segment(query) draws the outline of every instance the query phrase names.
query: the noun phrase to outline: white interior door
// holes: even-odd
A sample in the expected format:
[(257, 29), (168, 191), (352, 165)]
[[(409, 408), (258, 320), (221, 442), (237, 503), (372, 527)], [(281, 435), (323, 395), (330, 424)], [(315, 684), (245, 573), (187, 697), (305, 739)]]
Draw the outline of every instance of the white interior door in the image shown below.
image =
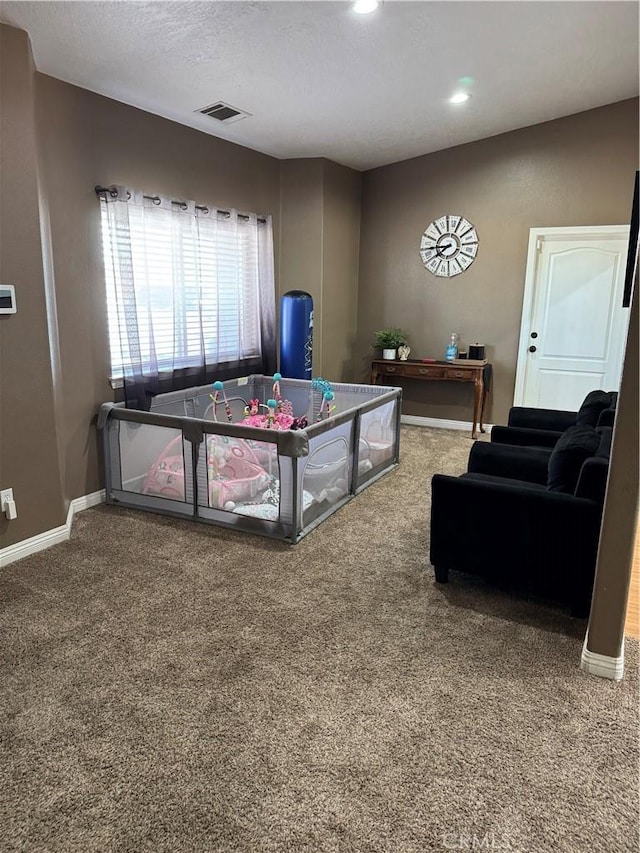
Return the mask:
[(615, 390), (619, 388), (630, 310), (621, 307), (629, 229), (628, 225), (596, 227), (531, 229), (516, 382), (514, 405), (571, 410), (576, 410), (588, 392), (595, 389)]

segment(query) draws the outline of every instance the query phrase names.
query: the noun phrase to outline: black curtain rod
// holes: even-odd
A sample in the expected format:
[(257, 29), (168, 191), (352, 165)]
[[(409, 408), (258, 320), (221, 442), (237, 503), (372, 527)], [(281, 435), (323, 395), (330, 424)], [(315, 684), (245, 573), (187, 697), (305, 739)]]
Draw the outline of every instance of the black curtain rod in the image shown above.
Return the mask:
[[(117, 191), (115, 187), (105, 187), (97, 185), (95, 188), (96, 195), (100, 195), (104, 193), (108, 193), (113, 196), (117, 195)], [(142, 195), (144, 199), (150, 200), (156, 204), (161, 203), (161, 198), (157, 196)], [(185, 210), (187, 205), (183, 200), (172, 200), (170, 203), (179, 205)], [(195, 205), (195, 209), (208, 213), (210, 209), (208, 206), (200, 205)], [(228, 217), (232, 216), (229, 210), (223, 210), (217, 209), (216, 212), (220, 214), (224, 214)], [(242, 214), (237, 214), (238, 218), (247, 220), (251, 219), (248, 215)], [(266, 219), (262, 217), (257, 217), (257, 221), (261, 223), (265, 223)]]

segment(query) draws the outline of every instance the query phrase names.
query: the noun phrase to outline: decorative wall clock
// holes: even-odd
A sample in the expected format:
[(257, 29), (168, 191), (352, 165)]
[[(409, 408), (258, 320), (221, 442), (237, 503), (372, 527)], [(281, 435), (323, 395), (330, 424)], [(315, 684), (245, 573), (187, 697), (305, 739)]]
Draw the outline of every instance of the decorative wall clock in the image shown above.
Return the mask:
[(455, 215), (445, 215), (433, 221), (423, 233), (420, 245), (420, 256), (426, 268), (436, 276), (445, 277), (452, 277), (465, 271), (473, 262), (477, 254), (479, 240), (475, 227), (463, 217)]

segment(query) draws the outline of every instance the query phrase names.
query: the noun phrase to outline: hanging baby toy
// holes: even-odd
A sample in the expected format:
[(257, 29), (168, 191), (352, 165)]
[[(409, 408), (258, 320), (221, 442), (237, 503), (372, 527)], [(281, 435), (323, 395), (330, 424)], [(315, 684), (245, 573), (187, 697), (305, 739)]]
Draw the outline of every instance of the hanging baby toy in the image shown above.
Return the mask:
[(320, 418), (329, 417), (336, 407), (332, 402), (335, 396), (333, 390), (324, 391), (320, 408)]
[(319, 410), (316, 417), (318, 421), (330, 416), (332, 412), (336, 409), (336, 405), (331, 403), (335, 397), (331, 383), (321, 377), (317, 377), (312, 380), (312, 388), (321, 394), (321, 401)]
[(293, 418), (294, 415), (292, 402), (281, 395), (280, 381), (282, 377), (280, 373), (276, 372), (273, 377), (273, 397), (277, 403), (277, 413)]
[(260, 403), (258, 398), (254, 398), (249, 401), (249, 405), (245, 406), (243, 414), (245, 418), (250, 416), (254, 416), (259, 414)]
[(279, 404), (282, 400), (280, 389), (280, 381), (282, 377), (280, 373), (276, 372), (273, 377), (273, 396)]
[[(249, 400), (249, 405), (245, 407), (242, 424), (263, 429), (288, 430), (294, 421), (292, 403), (281, 396), (280, 381), (282, 377), (280, 373), (275, 373), (273, 377), (272, 398), (268, 399), (266, 404), (261, 404), (257, 398)], [(260, 410), (265, 410), (262, 414)]]
[(213, 402), (213, 411), (214, 421), (217, 421), (217, 407), (220, 401), (220, 395), (221, 393), (227, 418), (227, 420), (231, 423), (233, 419), (232, 413), (226, 394), (223, 383), (220, 381), (213, 382), (214, 394), (209, 395)]
[(277, 404), (278, 406), (277, 400), (273, 399), (269, 399), (267, 402), (267, 416), (266, 427), (270, 429), (274, 428), (275, 423)]
[[(281, 394), (280, 382), (282, 378), (281, 374), (277, 372), (273, 374), (272, 398), (268, 399), (266, 404), (261, 404), (257, 398), (249, 400), (249, 405), (245, 407), (242, 423), (246, 425), (265, 429), (286, 430), (293, 428), (302, 428), (293, 416), (293, 406), (290, 400), (284, 399)], [(298, 427), (292, 427), (294, 423), (298, 423)], [(264, 412), (260, 412), (261, 408)]]

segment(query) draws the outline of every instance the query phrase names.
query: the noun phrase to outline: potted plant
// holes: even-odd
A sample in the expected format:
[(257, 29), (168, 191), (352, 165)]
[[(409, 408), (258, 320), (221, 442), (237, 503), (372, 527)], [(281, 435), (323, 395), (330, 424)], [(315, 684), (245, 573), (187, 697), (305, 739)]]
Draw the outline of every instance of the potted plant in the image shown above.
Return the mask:
[(407, 343), (408, 334), (399, 328), (389, 328), (375, 332), (375, 340), (376, 346), (382, 350), (382, 358), (388, 360), (392, 360), (396, 359), (397, 349)]

